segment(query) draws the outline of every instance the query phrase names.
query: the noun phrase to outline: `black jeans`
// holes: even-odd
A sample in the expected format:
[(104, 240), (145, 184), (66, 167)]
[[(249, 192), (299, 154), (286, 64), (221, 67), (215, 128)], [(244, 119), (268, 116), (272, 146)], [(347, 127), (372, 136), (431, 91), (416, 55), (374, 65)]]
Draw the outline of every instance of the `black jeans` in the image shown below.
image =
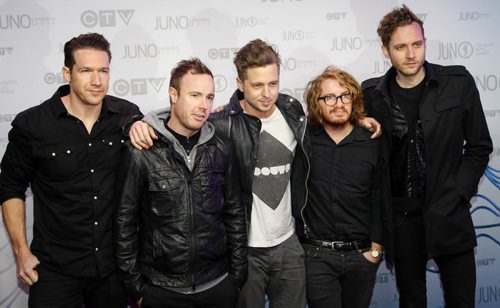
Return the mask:
[[(394, 261), (396, 276), (396, 283), (399, 290), (400, 302), (400, 307), (427, 308), (426, 283), (426, 273), (427, 259), (425, 234), (422, 214), (410, 213), (394, 213), (395, 224), (394, 229), (395, 244), (394, 251)], [(476, 272), (473, 248), (460, 253), (435, 257), (434, 260), (439, 269), (446, 307), (474, 307), (476, 279)]]
[(306, 255), (306, 293), (308, 304), (310, 308), (352, 307), (361, 308), (367, 308), (370, 303), (372, 295), (379, 263), (373, 263), (369, 261), (359, 251), (337, 252), (328, 248), (324, 248), (307, 244), (302, 244)]
[(100, 278), (89, 278), (75, 277), (66, 275), (46, 269), (41, 263), (37, 268), (39, 276), (39, 281), (30, 287), (28, 305), (32, 308), (52, 308), (56, 307), (67, 308), (81, 308), (84, 306), (87, 308), (99, 308), (103, 307), (120, 308), (127, 306), (127, 298), (123, 284), (116, 273), (111, 273), (104, 277)]
[(239, 290), (230, 279), (227, 277), (212, 288), (198, 293), (190, 294), (185, 294), (179, 293), (158, 287), (150, 284), (146, 289), (141, 304), (141, 308), (224, 308), (234, 308), (236, 302), (238, 298)]

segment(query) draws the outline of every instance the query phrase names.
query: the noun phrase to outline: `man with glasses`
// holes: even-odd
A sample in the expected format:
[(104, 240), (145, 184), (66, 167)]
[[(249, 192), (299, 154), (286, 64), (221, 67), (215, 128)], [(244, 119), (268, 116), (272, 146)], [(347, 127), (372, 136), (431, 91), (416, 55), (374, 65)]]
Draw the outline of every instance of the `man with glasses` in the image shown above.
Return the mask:
[[(297, 231), (306, 255), (306, 293), (309, 307), (369, 307), (377, 270), (382, 256), (384, 239), (382, 229), (382, 220), (388, 210), (383, 210), (381, 199), (381, 171), (383, 167), (379, 158), (379, 139), (370, 139), (370, 133), (357, 124), (364, 114), (361, 89), (359, 84), (349, 73), (333, 67), (329, 67), (307, 85), (305, 96), (308, 113), (308, 123), (304, 146), (309, 162), (301, 168), (295, 164), (292, 176), (294, 194), (298, 194), (307, 197), (293, 200)], [(304, 185), (304, 174), (309, 174), (306, 185)]]

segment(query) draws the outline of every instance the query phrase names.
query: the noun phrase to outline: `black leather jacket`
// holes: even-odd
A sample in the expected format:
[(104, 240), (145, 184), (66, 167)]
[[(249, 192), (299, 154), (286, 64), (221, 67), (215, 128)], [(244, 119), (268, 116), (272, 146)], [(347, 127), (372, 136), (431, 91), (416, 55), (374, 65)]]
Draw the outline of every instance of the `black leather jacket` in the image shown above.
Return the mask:
[[(244, 113), (240, 105), (240, 100), (243, 99), (243, 93), (236, 89), (230, 100), (229, 104), (225, 105), (223, 111), (211, 115), (210, 120), (214, 125), (219, 135), (229, 135), (233, 143), (234, 156), (242, 175), (241, 177), (243, 193), (242, 200), (246, 206), (247, 212), (247, 222), (249, 222), (252, 206), (252, 185), (258, 150), (260, 133), (262, 124), (258, 118)], [(283, 115), (286, 121), (293, 132), (297, 142), (297, 147), (295, 151), (295, 159), (304, 159), (303, 141), (306, 125), (306, 118), (302, 107), (299, 101), (292, 97), (285, 94), (280, 93), (276, 105)], [(292, 177), (294, 172), (292, 168)]]
[[(148, 121), (146, 116), (145, 121), (154, 127), (160, 137), (149, 150), (136, 151), (129, 143), (124, 148), (117, 177), (117, 208), (115, 224), (115, 258), (118, 267), (124, 275), (126, 288), (132, 298), (139, 299), (148, 283), (161, 287), (192, 287), (213, 280), (227, 273), (236, 286), (241, 286), (247, 278), (247, 231), (244, 208), (240, 201), (240, 193), (239, 182), (234, 180), (240, 176), (232, 164), (230, 143), (225, 143), (215, 134), (211, 124), (207, 123), (203, 126), (198, 144), (191, 150), (191, 155), (187, 156), (173, 136), (160, 124), (156, 125)], [(164, 120), (168, 114), (160, 114), (160, 120)]]

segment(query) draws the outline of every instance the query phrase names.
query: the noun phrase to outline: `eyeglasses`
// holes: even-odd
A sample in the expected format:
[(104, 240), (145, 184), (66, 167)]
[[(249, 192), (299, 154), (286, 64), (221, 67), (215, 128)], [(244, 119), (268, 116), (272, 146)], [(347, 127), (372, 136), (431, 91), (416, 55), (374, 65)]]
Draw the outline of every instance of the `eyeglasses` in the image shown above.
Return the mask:
[(347, 105), (351, 103), (352, 102), (352, 98), (351, 94), (347, 93), (344, 93), (338, 96), (332, 95), (327, 95), (320, 97), (318, 97), (318, 100), (320, 100), (324, 101), (325, 104), (329, 106), (333, 106), (337, 104), (339, 98), (343, 105)]

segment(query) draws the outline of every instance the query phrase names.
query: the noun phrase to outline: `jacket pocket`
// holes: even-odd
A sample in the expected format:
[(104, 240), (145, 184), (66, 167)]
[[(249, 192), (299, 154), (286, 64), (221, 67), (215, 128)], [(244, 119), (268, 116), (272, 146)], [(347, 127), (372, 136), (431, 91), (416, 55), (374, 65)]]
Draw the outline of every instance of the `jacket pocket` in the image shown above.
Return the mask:
[(156, 178), (150, 180), (148, 185), (149, 187), (149, 196), (151, 204), (151, 210), (154, 215), (164, 218), (176, 218), (182, 207), (182, 200), (181, 196), (183, 192), (177, 179), (171, 178)]
[(207, 213), (216, 213), (222, 210), (224, 206), (224, 175), (222, 170), (215, 170), (207, 176), (201, 177), (201, 202), (203, 211)]
[(436, 112), (441, 112), (458, 107), (460, 106), (461, 102), (460, 98), (458, 96), (454, 96), (452, 97), (448, 97), (440, 100), (436, 103), (434, 107)]

